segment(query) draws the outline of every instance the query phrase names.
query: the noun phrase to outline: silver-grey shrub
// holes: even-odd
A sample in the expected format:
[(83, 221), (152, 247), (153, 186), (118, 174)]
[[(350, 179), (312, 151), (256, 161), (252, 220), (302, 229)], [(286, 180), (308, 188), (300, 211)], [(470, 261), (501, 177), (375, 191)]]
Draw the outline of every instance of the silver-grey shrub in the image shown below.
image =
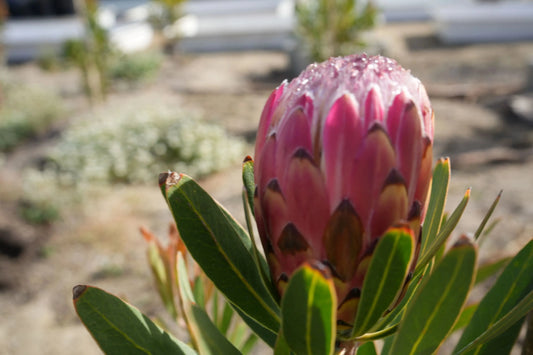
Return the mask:
[(219, 126), (203, 122), (198, 114), (189, 113), (151, 105), (143, 108), (135, 107), (126, 110), (108, 111), (81, 120), (67, 130), (49, 156), (63, 180), (67, 179), (73, 182), (94, 182), (117, 183), (154, 182), (161, 171), (173, 170), (186, 173), (192, 177), (199, 178), (223, 168), (242, 159), (244, 152), (244, 141), (229, 135)]

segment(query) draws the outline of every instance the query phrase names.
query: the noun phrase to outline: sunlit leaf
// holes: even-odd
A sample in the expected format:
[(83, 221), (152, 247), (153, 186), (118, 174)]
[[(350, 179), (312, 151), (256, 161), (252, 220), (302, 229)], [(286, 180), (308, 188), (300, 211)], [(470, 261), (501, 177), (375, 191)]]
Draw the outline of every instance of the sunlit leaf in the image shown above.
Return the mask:
[(501, 190), (494, 201), (493, 202), (490, 207), (479, 226), (474, 235), (475, 240), (476, 239), (477, 241), (482, 234), (485, 227), (496, 207), (501, 197), (503, 190)]
[(478, 305), (477, 303), (464, 307), (452, 330), (452, 332), (462, 329), (469, 323), (475, 311), (477, 310)]
[(290, 279), (282, 299), (282, 331), (285, 339), (291, 350), (300, 355), (322, 355), (333, 354), (336, 330), (336, 316), (337, 300), (333, 280), (323, 274), (324, 270), (305, 264), (294, 272)]
[[(485, 296), (480, 303), (469, 324), (465, 329), (455, 349), (458, 351), (466, 346), (477, 338), (483, 333), (492, 328), (499, 320), (505, 316), (527, 295), (533, 290), (533, 239), (509, 262), (494, 285)], [(489, 354), (492, 350), (492, 353), (503, 354), (509, 353), (520, 329), (520, 325), (517, 321), (517, 323), (498, 336), (487, 343), (479, 345), (466, 354)]]
[[(517, 303), (518, 304), (510, 311), (493, 324), (484, 332), (466, 346), (453, 354), (463, 354), (468, 352), (472, 352), (476, 348), (475, 354), (494, 354), (492, 353), (504, 354), (509, 353), (517, 337), (523, 322), (527, 314), (533, 310), (533, 291), (532, 291)], [(481, 345), (490, 341), (494, 347), (482, 347)]]
[(273, 297), (269, 288), (265, 283), (254, 259), (253, 245), (246, 233), (230, 215), (217, 203), (195, 182), (187, 176), (174, 173), (165, 173), (160, 176), (160, 183), (163, 194), (169, 205), (179, 230), (182, 239), (186, 245), (187, 249), (206, 274), (233, 305), (241, 310), (263, 326), (275, 332), (279, 330), (279, 306)]
[(415, 274), (420, 273), (423, 269), (432, 259), (436, 255), (437, 255), (440, 249), (456, 226), (460, 219), (463, 213), (470, 198), (470, 189), (468, 189), (457, 207), (447, 220), (445, 224), (441, 227), (439, 232), (437, 236), (432, 240), (430, 244), (425, 251), (426, 252), (419, 254), (421, 255), (415, 270)]
[(432, 354), (439, 346), (452, 328), (461, 311), (473, 282), (477, 255), (476, 247), (464, 236), (446, 253), (441, 262), (436, 265), (431, 275), (426, 278), (412, 301), (407, 308), (399, 329), (395, 337), (390, 354), (412, 355), (417, 354)]
[(430, 245), (433, 244), (433, 240), (436, 238), (439, 231), (446, 201), (450, 176), (450, 163), (449, 158), (440, 158), (434, 169), (431, 185), (430, 198), (423, 226), (420, 250), (420, 255), (425, 254)]
[(357, 348), (357, 350), (356, 355), (378, 355), (376, 349), (375, 344), (372, 342), (366, 342)]
[(254, 194), (255, 190), (254, 173), (254, 162), (251, 157), (247, 156), (243, 163), (243, 182), (246, 193), (247, 201), (251, 211), (254, 215)]
[(365, 276), (353, 329), (352, 336), (358, 336), (369, 330), (391, 305), (402, 290), (414, 252), (414, 236), (412, 231), (407, 227), (392, 227), (381, 237), (375, 249), (367, 272)]
[(225, 354), (240, 355), (240, 353), (219, 330), (209, 317), (203, 308), (199, 306), (194, 298), (193, 292), (190, 286), (186, 267), (184, 262), (183, 255), (179, 251), (177, 264), (178, 276), (178, 287), (185, 318), (190, 335), (197, 348), (200, 355)]
[(138, 310), (115, 296), (95, 287), (80, 285), (73, 288), (74, 300), (74, 306), (78, 315), (104, 353), (109, 355), (136, 354), (175, 354), (192, 355), (197, 353), (184, 343), (178, 340), (160, 328)]
[(479, 284), (486, 280), (490, 277), (496, 274), (504, 268), (508, 264), (511, 259), (510, 257), (506, 257), (498, 260), (494, 262), (484, 264), (479, 267), (476, 275), (475, 284)]

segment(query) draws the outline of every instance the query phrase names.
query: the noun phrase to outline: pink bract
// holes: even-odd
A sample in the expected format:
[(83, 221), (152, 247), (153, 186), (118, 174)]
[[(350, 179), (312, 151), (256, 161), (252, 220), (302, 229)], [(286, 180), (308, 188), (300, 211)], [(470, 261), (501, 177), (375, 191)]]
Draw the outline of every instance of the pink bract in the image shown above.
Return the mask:
[(340, 308), (338, 317), (348, 322), (352, 319), (356, 309), (343, 310), (342, 306), (360, 289), (368, 263), (364, 260), (370, 256), (377, 240), (389, 227), (402, 223), (409, 225), (415, 235), (420, 231), (432, 169), (433, 113), (426, 91), (422, 83), (390, 58), (378, 56), (354, 55), (311, 65), (290, 83), (285, 81), (271, 94), (262, 113), (256, 140), (254, 169), (256, 186), (255, 213), (258, 228), (273, 278), (280, 292), (293, 271), (305, 261), (316, 260), (326, 263), (335, 279)]

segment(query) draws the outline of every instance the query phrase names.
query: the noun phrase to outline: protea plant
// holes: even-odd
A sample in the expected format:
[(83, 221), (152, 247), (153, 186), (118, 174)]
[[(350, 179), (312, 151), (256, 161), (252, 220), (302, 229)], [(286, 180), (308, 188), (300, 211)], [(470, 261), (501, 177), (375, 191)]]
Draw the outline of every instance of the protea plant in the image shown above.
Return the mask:
[[(526, 315), (533, 310), (533, 239), (511, 259), (505, 258), (477, 267), (478, 239), (490, 231), (487, 223), (499, 200), (499, 194), (472, 236), (461, 236), (453, 245), (446, 245), (470, 198), (469, 188), (453, 212), (444, 214), (450, 177), (450, 159), (440, 159), (432, 170), (433, 113), (423, 85), (390, 58), (360, 56), (335, 58), (309, 67), (296, 80), (285, 82), (272, 93), (263, 112), (258, 131), (255, 160), (247, 156), (243, 164), (243, 199), (248, 232), (190, 176), (172, 171), (160, 174), (159, 184), (187, 250), (218, 291), (210, 291), (201, 281), (191, 284), (183, 256), (173, 245), (166, 251), (157, 246), (152, 236), (145, 235), (150, 243), (151, 264), (167, 307), (176, 308), (175, 294), (192, 339), (193, 348), (164, 331), (130, 305), (94, 286), (78, 285), (73, 290), (75, 310), (103, 350), (111, 355), (143, 351), (160, 354), (247, 354), (256, 337), (242, 338), (245, 324), (277, 354), (333, 355), (338, 354), (382, 354), (435, 354), (449, 335), (464, 327), (453, 354), (510, 354)], [(501, 275), (479, 303), (467, 305), (469, 292), (475, 284), (500, 271)], [(259, 252), (254, 242), (250, 213), (252, 205), (267, 260)], [(244, 322), (228, 333), (232, 314), (238, 314)], [(214, 297), (220, 292), (228, 301), (222, 313)], [(213, 303), (205, 302), (213, 292)], [(528, 335), (525, 348), (533, 342)]]
[(353, 55), (311, 65), (290, 83), (285, 82), (273, 91), (264, 108), (258, 130), (255, 151), (255, 217), (273, 281), (281, 295), (293, 271), (306, 261), (319, 261), (326, 265), (334, 278), (338, 301), (337, 317), (340, 324), (353, 322), (358, 297), (373, 250), (383, 233), (393, 226), (406, 227), (417, 241), (419, 235), (432, 169), (433, 113), (424, 87), (421, 82), (393, 60), (379, 56)]

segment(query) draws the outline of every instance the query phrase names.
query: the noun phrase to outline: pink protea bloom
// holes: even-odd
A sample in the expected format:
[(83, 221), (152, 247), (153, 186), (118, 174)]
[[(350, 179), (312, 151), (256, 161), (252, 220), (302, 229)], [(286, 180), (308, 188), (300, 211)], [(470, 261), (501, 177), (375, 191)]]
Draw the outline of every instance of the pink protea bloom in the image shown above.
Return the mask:
[(418, 233), (423, 216), (432, 167), (433, 113), (425, 90), (421, 82), (391, 59), (379, 56), (354, 55), (311, 65), (290, 83), (284, 82), (272, 93), (263, 110), (257, 134), (254, 163), (256, 188), (255, 213), (258, 228), (274, 281), (281, 294), (292, 272), (305, 261), (317, 260), (327, 265), (334, 276), (339, 304), (338, 319), (347, 323), (353, 322), (358, 295), (370, 257), (378, 239), (390, 227), (402, 222), (410, 226), (414, 233)]

